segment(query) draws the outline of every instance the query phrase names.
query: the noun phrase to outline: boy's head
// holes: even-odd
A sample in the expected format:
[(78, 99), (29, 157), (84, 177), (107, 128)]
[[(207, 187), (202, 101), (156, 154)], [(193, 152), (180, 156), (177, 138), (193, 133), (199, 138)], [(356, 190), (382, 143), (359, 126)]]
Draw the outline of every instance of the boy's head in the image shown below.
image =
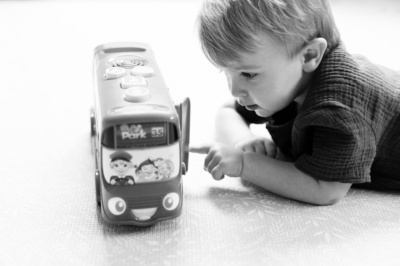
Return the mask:
[(205, 0), (198, 18), (199, 35), (203, 50), (210, 61), (219, 66), (225, 66), (230, 62), (235, 61), (244, 53), (253, 53), (260, 44), (259, 37), (259, 32), (263, 32), (269, 35), (289, 58), (295, 56), (308, 42), (317, 37), (325, 38), (328, 49), (337, 45), (340, 38), (327, 0)]
[(239, 104), (254, 112), (259, 116), (268, 117), (283, 109), (294, 101), (301, 105), (307, 92), (309, 82), (327, 50), (339, 44), (339, 38), (327, 0), (206, 0), (198, 17), (200, 39), (203, 50), (210, 61), (225, 73), (231, 93)]

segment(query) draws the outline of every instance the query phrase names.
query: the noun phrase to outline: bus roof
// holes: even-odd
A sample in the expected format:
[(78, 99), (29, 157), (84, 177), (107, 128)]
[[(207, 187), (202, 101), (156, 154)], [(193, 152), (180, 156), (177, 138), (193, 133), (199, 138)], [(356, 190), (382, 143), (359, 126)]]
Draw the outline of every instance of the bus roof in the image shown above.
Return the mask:
[[(95, 48), (94, 59), (94, 80), (96, 115), (103, 125), (100, 125), (103, 129), (115, 125), (125, 123), (132, 123), (166, 121), (178, 123), (178, 117), (173, 102), (157, 64), (153, 53), (150, 47), (142, 43), (128, 42), (126, 43), (111, 43), (102, 45)], [(117, 59), (122, 57), (134, 58), (140, 64), (151, 67), (155, 73), (153, 77), (146, 77), (148, 91), (150, 95), (149, 99), (142, 102), (131, 102), (124, 99), (124, 95), (127, 90), (121, 88), (120, 83), (122, 78), (112, 79), (104, 79), (105, 70), (114, 66)], [(125, 68), (127, 72), (127, 76), (130, 76), (130, 72), (131, 68)]]

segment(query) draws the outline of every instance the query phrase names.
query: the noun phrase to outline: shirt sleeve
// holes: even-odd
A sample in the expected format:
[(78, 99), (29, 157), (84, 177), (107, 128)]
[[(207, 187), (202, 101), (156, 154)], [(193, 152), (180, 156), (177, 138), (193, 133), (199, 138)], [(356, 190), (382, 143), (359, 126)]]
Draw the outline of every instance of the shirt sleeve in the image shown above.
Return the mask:
[(303, 172), (319, 180), (349, 183), (362, 183), (371, 181), (370, 175), (370, 171), (376, 152), (375, 136), (369, 125), (363, 120), (361, 116), (353, 114), (348, 110), (337, 109), (328, 111), (324, 110), (314, 112), (307, 117), (308, 124), (307, 127), (294, 128), (297, 132), (297, 143), (303, 142), (307, 143), (301, 150), (303, 151), (295, 163), (296, 167)]

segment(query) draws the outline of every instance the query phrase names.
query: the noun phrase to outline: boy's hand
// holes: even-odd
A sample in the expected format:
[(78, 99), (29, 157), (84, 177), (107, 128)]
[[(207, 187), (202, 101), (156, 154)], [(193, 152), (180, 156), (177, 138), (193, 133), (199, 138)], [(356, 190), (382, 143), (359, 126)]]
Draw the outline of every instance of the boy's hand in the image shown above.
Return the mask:
[(253, 138), (248, 139), (238, 142), (235, 146), (235, 148), (239, 149), (245, 152), (252, 152), (267, 156), (269, 157), (276, 158), (277, 154), (277, 149), (275, 143), (270, 140), (266, 138), (260, 137), (255, 137)]
[(241, 176), (243, 167), (244, 153), (243, 151), (221, 143), (215, 143), (213, 144), (206, 145), (195, 147), (190, 147), (189, 151), (192, 152), (202, 154), (207, 154), (204, 164), (204, 169), (210, 173), (215, 180), (220, 180), (224, 178), (224, 174), (233, 177), (237, 177)]

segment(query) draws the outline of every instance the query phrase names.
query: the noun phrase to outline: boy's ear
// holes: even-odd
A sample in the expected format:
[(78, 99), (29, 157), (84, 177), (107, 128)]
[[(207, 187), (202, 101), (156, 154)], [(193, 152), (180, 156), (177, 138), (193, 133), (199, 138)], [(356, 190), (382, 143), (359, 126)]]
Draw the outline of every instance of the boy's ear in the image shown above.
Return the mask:
[(312, 72), (317, 69), (322, 59), (327, 48), (327, 41), (323, 38), (315, 38), (303, 48), (302, 53), (303, 66), (303, 70), (308, 73)]

